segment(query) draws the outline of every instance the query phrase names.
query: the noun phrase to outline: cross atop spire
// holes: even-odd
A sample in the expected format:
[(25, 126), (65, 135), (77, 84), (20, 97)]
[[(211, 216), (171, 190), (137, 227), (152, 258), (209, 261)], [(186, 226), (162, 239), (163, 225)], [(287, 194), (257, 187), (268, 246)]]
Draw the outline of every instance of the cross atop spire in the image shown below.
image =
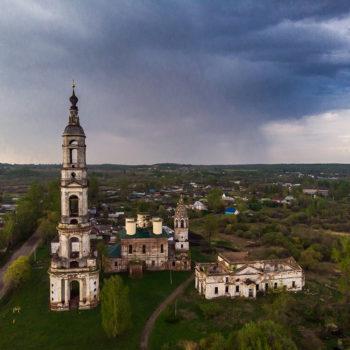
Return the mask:
[(76, 83), (73, 79), (72, 84), (72, 94), (69, 100), (70, 100), (71, 104), (70, 110), (76, 110), (77, 112), (78, 108), (77, 106), (78, 100), (78, 99), (75, 94), (75, 91)]

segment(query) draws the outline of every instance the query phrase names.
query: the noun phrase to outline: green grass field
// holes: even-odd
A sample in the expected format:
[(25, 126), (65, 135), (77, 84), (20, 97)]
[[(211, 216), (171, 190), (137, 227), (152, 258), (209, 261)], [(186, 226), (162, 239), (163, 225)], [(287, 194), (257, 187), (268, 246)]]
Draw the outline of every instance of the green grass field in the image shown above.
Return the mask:
[[(138, 349), (139, 337), (146, 320), (159, 303), (178, 285), (189, 276), (189, 272), (172, 272), (173, 285), (170, 284), (170, 276), (168, 271), (160, 272), (151, 272), (145, 273), (142, 279), (133, 280), (126, 276), (122, 276), (130, 289), (130, 297), (133, 313), (133, 324), (132, 329), (121, 337), (116, 339), (108, 339), (101, 326), (100, 315), (100, 308), (85, 311), (51, 312), (48, 307), (48, 297), (49, 287), (47, 271), (48, 265), (47, 248), (41, 248), (38, 252), (38, 263), (34, 266), (32, 278), (19, 289), (5, 299), (0, 304), (0, 350), (33, 349), (73, 349), (95, 349)], [(12, 311), (17, 306), (22, 308), (19, 314)]]
[[(271, 308), (272, 304), (279, 294), (274, 293), (259, 297), (255, 300), (238, 298), (236, 299), (222, 298), (206, 300), (195, 291), (193, 284), (187, 288), (185, 293), (178, 298), (176, 305), (177, 319), (174, 320), (175, 303), (160, 315), (151, 334), (150, 345), (150, 350), (167, 349), (177, 349), (180, 340), (189, 340), (198, 341), (212, 333), (221, 333), (226, 337), (233, 331), (238, 331), (246, 322), (259, 320), (267, 318), (267, 311)], [(306, 288), (310, 292), (304, 293), (291, 294), (293, 301), (288, 308), (281, 308), (281, 321), (290, 333), (300, 349), (333, 349), (337, 337), (326, 339), (323, 344), (319, 341), (316, 346), (308, 340), (310, 336), (323, 334), (319, 313), (320, 309), (328, 308), (332, 311), (332, 305), (337, 297), (337, 293), (326, 287), (323, 282), (308, 281)], [(320, 306), (320, 297), (323, 302)], [(306, 345), (309, 341), (310, 346)]]
[(174, 312), (175, 304), (174, 304), (161, 314), (156, 323), (150, 339), (150, 349), (155, 350), (161, 349), (165, 338), (171, 350), (181, 340), (192, 340), (197, 341), (207, 336), (211, 333), (220, 332), (227, 335), (233, 330), (241, 328), (243, 324), (253, 319), (256, 319), (262, 316), (262, 312), (261, 303), (257, 303), (255, 300), (222, 298), (209, 301), (198, 295), (193, 286), (189, 286), (185, 294), (178, 299), (176, 304), (178, 318), (177, 322), (169, 321), (169, 314)]

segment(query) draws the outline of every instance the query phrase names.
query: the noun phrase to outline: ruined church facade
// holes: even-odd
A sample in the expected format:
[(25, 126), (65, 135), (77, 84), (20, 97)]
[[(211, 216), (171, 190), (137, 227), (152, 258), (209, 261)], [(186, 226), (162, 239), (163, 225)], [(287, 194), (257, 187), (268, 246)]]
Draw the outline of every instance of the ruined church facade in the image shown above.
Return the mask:
[(118, 232), (118, 237), (119, 243), (108, 246), (108, 256), (105, 268), (105, 272), (124, 272), (128, 271), (131, 275), (140, 275), (143, 270), (159, 271), (162, 270), (191, 270), (191, 264), (188, 235), (189, 223), (186, 207), (181, 196), (176, 208), (174, 218), (174, 234), (171, 236), (163, 226), (163, 220), (159, 218), (150, 218), (147, 214), (141, 213), (137, 214), (137, 218), (126, 218), (124, 228)]
[(199, 293), (207, 299), (212, 299), (218, 297), (226, 297), (233, 298), (237, 297), (254, 298), (260, 293), (266, 293), (272, 291), (283, 290), (291, 292), (301, 291), (305, 284), (305, 278), (303, 270), (293, 257), (283, 259), (261, 260), (249, 260), (247, 253), (243, 252), (237, 253), (219, 253), (217, 262), (209, 263), (197, 263), (195, 269), (195, 287)]

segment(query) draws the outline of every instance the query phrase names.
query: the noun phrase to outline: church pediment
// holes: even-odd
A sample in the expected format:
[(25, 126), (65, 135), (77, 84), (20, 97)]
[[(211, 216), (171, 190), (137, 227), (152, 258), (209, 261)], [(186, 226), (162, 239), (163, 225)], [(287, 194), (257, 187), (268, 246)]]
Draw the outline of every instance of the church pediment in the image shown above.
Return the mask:
[(242, 266), (241, 268), (237, 270), (235, 274), (238, 275), (243, 275), (258, 274), (260, 273), (259, 269), (257, 269), (251, 266), (245, 265), (246, 266)]

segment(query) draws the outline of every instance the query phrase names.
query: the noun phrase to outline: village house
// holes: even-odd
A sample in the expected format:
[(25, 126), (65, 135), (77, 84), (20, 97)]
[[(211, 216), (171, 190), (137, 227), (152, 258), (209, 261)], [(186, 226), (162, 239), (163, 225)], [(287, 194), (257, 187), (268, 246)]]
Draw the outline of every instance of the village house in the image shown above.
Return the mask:
[(228, 207), (230, 208), (226, 208), (225, 211), (225, 215), (237, 215), (235, 216), (239, 215), (239, 211), (236, 208), (232, 207)]
[(303, 194), (312, 195), (310, 196), (316, 197), (317, 195), (325, 197), (328, 197), (329, 193), (329, 190), (327, 189), (303, 189)]
[(192, 205), (193, 210), (202, 211), (206, 211), (207, 209), (206, 205), (200, 201), (196, 201), (193, 205), (193, 207)]
[(240, 297), (255, 298), (258, 293), (265, 293), (271, 290), (275, 290), (282, 289), (295, 292), (302, 290), (305, 282), (303, 270), (297, 263), (293, 257), (284, 259), (262, 260), (249, 260), (247, 252), (231, 252), (229, 253), (219, 253), (217, 262), (211, 263), (197, 263), (195, 269), (195, 287), (197, 291), (207, 299), (219, 297)]
[(222, 199), (223, 201), (228, 202), (234, 202), (235, 200), (236, 199), (230, 196), (226, 196), (225, 192), (224, 194), (223, 192)]

